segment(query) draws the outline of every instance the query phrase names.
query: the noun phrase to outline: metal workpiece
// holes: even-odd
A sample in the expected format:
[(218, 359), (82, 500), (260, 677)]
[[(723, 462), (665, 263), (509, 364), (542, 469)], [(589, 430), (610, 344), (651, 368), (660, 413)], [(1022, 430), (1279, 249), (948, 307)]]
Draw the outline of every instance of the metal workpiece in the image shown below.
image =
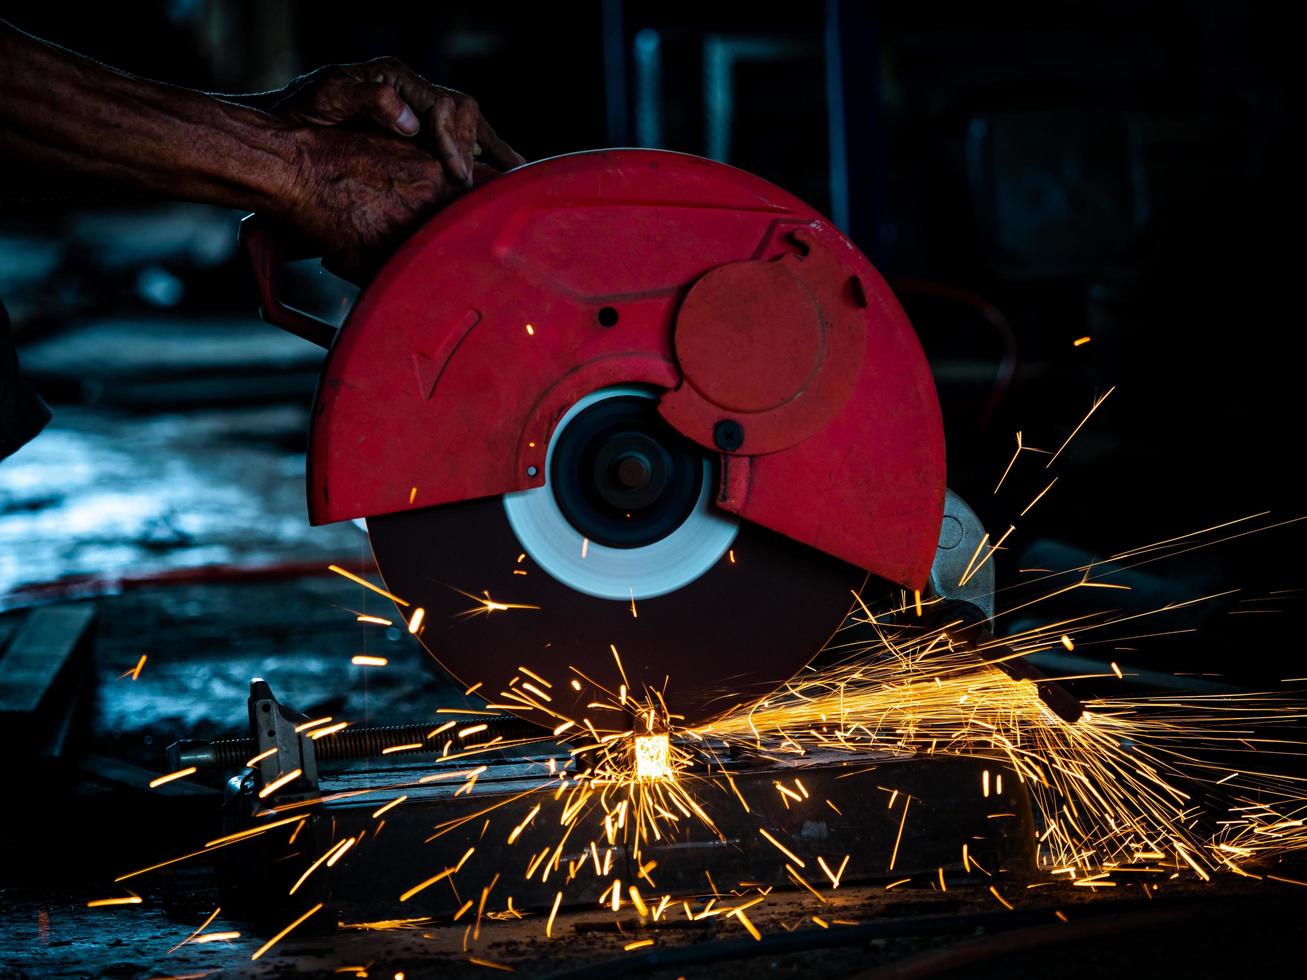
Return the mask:
[[(436, 733), (441, 723), (347, 728), (313, 737), (324, 726), (304, 727), (311, 719), (279, 702), (266, 680), (252, 679), (249, 706), (250, 736), (215, 740), (180, 740), (167, 747), (168, 764), (174, 769), (191, 768), (229, 772), (250, 767), (261, 790), (281, 775), (299, 770), (301, 774), (276, 795), (285, 800), (298, 791), (305, 794), (316, 792), (319, 779), (319, 763), (355, 761), (391, 755), (414, 755), (439, 753), (459, 736), (457, 725)], [(543, 737), (546, 733), (540, 727), (512, 716), (474, 716), (466, 720), (485, 727), (477, 743), (526, 740)]]
[[(263, 835), (255, 845), (265, 853), (230, 870), (247, 875), (277, 868), (278, 881), (257, 897), (271, 922), (306, 903), (325, 901), (342, 921), (452, 915), (468, 897), (444, 879), (415, 891), (416, 887), (467, 856), (459, 880), (488, 882), (498, 875), (511, 880), (514, 907), (547, 912), (571, 865), (577, 869), (567, 889), (567, 905), (595, 904), (615, 880), (645, 887), (638, 868), (658, 862), (652, 873), (659, 893), (686, 896), (728, 892), (744, 881), (760, 887), (800, 888), (787, 871), (787, 864), (817, 887), (830, 887), (816, 860), (820, 855), (834, 871), (848, 856), (841, 883), (896, 880), (922, 874), (955, 880), (980, 868), (1024, 875), (1035, 870), (1035, 834), (1031, 807), (1024, 783), (1002, 763), (980, 758), (840, 754), (784, 766), (731, 763), (734, 791), (721, 771), (695, 776), (696, 797), (718, 831), (695, 819), (641, 846), (638, 858), (629, 843), (604, 844), (604, 810), (596, 805), (578, 818), (559, 855), (559, 868), (524, 879), (524, 871), (544, 849), (552, 856), (564, 834), (544, 756), (491, 764), (470, 793), (459, 794), (459, 779), (416, 785), (431, 770), (405, 766), (385, 771), (383, 780), (393, 788), (368, 790), (380, 774), (344, 774), (330, 786), (338, 797), (304, 812), (308, 822), (295, 843), (298, 856), (284, 861), (287, 830)], [(356, 841), (327, 874), (311, 873), (289, 901), (285, 893), (314, 860), (351, 837)], [(811, 798), (787, 806), (775, 782), (800, 777)], [(985, 771), (1008, 774), (985, 797), (980, 791)], [(760, 831), (764, 830), (805, 863), (802, 871)], [(593, 839), (606, 875), (596, 874), (588, 844)], [(402, 794), (403, 802), (375, 814)], [(748, 811), (740, 805), (736, 790), (748, 801)]]

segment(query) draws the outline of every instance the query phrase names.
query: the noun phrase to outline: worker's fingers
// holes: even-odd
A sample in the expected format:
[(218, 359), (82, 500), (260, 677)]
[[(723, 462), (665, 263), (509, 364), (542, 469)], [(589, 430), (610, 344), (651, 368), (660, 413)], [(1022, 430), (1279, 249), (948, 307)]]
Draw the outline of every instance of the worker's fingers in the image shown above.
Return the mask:
[(452, 95), (442, 93), (435, 100), (423, 120), (429, 139), (433, 142), (435, 154), (452, 178), (464, 185), (470, 184), (472, 179), (471, 160), (471, 144), (464, 146), (459, 127), (457, 104)]
[(391, 131), (403, 136), (413, 136), (419, 131), (420, 125), (417, 115), (412, 108), (392, 86), (383, 82), (355, 84), (352, 97), (356, 100), (355, 111), (351, 118), (355, 120), (367, 119), (383, 129)]
[(478, 141), (480, 112), (475, 99), (462, 92), (434, 85), (396, 60), (387, 58), (370, 64), (379, 77), (384, 77), (405, 101), (415, 109), (423, 124), (423, 131), (419, 137), (443, 163), (452, 177), (466, 184), (471, 182), (474, 150)]
[(340, 70), (322, 74), (310, 84), (303, 87), (287, 100), (285, 111), (294, 118), (320, 125), (338, 125), (344, 123), (369, 123), (382, 131), (403, 136), (414, 136), (420, 129), (419, 117), (411, 105), (387, 81), (359, 77), (350, 71)]
[(484, 118), (478, 115), (477, 139), (481, 149), (481, 159), (504, 171), (525, 164), (526, 160), (499, 137)]
[(478, 144), (478, 125), (480, 118), (480, 110), (475, 100), (467, 95), (460, 98), (456, 97), (455, 129), (457, 134), (460, 153), (471, 183), (473, 172), (473, 166)]

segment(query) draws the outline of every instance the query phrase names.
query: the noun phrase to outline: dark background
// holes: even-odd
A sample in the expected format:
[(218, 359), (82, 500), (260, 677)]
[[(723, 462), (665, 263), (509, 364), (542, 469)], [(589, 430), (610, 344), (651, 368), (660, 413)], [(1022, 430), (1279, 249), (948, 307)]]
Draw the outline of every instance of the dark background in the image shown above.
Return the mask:
[[(319, 65), (395, 54), (431, 79), (473, 93), (498, 132), (529, 159), (605, 146), (653, 146), (715, 157), (773, 180), (825, 211), (872, 258), (902, 300), (930, 356), (946, 418), (950, 481), (996, 534), (1017, 525), (997, 559), (1000, 612), (1074, 578), (1045, 576), (1195, 530), (1262, 514), (1171, 548), (1122, 560), (1109, 579), (1131, 590), (1079, 590), (997, 621), (1001, 633), (1077, 616), (1150, 614), (1030, 658), (1059, 674), (1097, 674), (1074, 693), (1120, 696), (1272, 689), (1301, 704), (1302, 646), (1304, 524), (1239, 534), (1307, 514), (1300, 488), (1304, 344), (1300, 309), (1301, 151), (1293, 89), (1303, 42), (1286, 5), (1221, 2), (793, 3), (582, 0), (549, 3), (164, 0), (118, 3), (0, 0), (0, 19), (134, 73), (223, 93), (270, 90)], [(387, 602), (324, 570), (329, 562), (366, 566), (367, 538), (351, 524), (309, 528), (303, 500), (304, 441), (322, 350), (259, 322), (250, 276), (236, 248), (237, 214), (185, 203), (99, 200), (60, 194), (58, 175), (24, 173), (0, 161), (0, 297), (12, 316), (24, 371), (55, 409), (51, 427), (0, 466), (0, 658), (51, 603), (96, 606), (95, 655), (78, 646), (59, 687), (30, 718), (0, 719), (9, 805), (0, 809), (0, 974), (21, 976), (198, 975), (163, 953), (216, 905), (207, 871), (184, 863), (125, 918), (83, 908), (125, 870), (188, 852), (219, 832), (220, 774), (148, 788), (171, 741), (242, 733), (250, 677), (266, 677), (283, 702), (308, 714), (379, 726), (431, 720), (433, 708), (467, 705), (402, 628), (360, 625), (357, 613), (394, 616)], [(1239, 917), (1101, 939), (1028, 955), (1014, 975), (1138, 974), (1155, 961), (1197, 975), (1236, 975), (1279, 955), (1299, 913), (1286, 901), (1274, 917), (1250, 902)], [(323, 316), (341, 318), (354, 292), (310, 263), (291, 270), (288, 297)], [(1026, 445), (1052, 451), (1110, 388), (1113, 392), (1057, 463), (1058, 483), (1025, 518), (1018, 515), (1051, 476), (1038, 453), (1024, 453), (995, 493), (1020, 431)], [(738, 976), (838, 974), (840, 965), (802, 952), (780, 973), (774, 957), (737, 963)], [(900, 889), (872, 917), (936, 913)], [(323, 963), (372, 961), (337, 939), (317, 950)], [(1258, 768), (1302, 775), (1302, 759), (1277, 754)], [(584, 958), (580, 932), (544, 953)], [(356, 653), (390, 657), (385, 670), (351, 666)], [(990, 970), (959, 959), (972, 974), (1014, 976), (1010, 960)], [(869, 953), (857, 949), (842, 969), (866, 969)], [(980, 883), (978, 908), (997, 907)]]
[[(1006, 581), (1055, 543), (1068, 564), (1265, 510), (1281, 520), (1299, 515), (1302, 324), (1298, 307), (1299, 159), (1289, 82), (1299, 44), (1278, 7), (1227, 3), (828, 3), (788, 4), (646, 2), (365, 4), (176, 0), (128, 5), (0, 2), (0, 15), (29, 31), (143, 75), (222, 92), (269, 89), (316, 65), (393, 53), (430, 78), (473, 93), (500, 134), (530, 159), (609, 145), (655, 146), (716, 157), (778, 182), (833, 216), (896, 287), (933, 362), (947, 420), (951, 483), (1000, 531), (1042, 485), (1042, 468), (1029, 455), (1001, 494), (992, 490), (1022, 430), (1026, 444), (1053, 450), (1107, 388), (1117, 389), (1067, 454), (1058, 486), (1022, 524), (998, 562)], [(295, 371), (224, 364), (221, 383), (187, 362), (184, 384), (168, 386), (169, 364), (156, 358), (117, 373), (106, 365), (166, 323), (183, 371), (186, 336), (253, 338), (253, 294), (229, 233), (234, 216), (188, 206), (72, 207), (35, 200), (3, 216), (0, 284), (37, 386), (83, 428), (114, 420), (100, 439), (130, 438), (145, 469), (160, 465), (140, 427), (222, 405), (308, 404), (316, 365), (294, 354)], [(1154, 571), (1147, 601), (1157, 603), (1240, 586), (1245, 597), (1278, 594), (1282, 616), (1201, 616), (1202, 639), (1157, 652), (1153, 665), (1270, 681), (1298, 661), (1292, 633), (1302, 538), (1293, 528), (1261, 534)], [(67, 569), (54, 557), (30, 566), (12, 557), (6, 589), (95, 568), (93, 558)], [(245, 422), (224, 444), (272, 440), (292, 456), (300, 449), (297, 420), (277, 427)], [(0, 478), (0, 522), (31, 499)], [(337, 306), (348, 297), (314, 272), (302, 288)], [(295, 496), (294, 465), (286, 465), (275, 494)], [(25, 530), (0, 539), (0, 547), (20, 548)], [(209, 436), (179, 439), (194, 454)]]

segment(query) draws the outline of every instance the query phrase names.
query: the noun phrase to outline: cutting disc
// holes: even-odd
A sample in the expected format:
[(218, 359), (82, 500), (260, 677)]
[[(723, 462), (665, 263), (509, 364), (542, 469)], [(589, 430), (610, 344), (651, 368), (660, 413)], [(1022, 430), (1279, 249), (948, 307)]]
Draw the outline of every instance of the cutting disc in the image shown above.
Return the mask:
[(596, 391), (573, 405), (554, 429), (546, 458), (546, 485), (521, 492), (370, 518), (368, 535), (388, 590), (424, 612), (419, 637), (430, 654), (460, 681), (496, 701), (522, 667), (550, 682), (550, 707), (571, 718), (589, 717), (601, 730), (627, 728), (622, 714), (585, 709), (594, 700), (609, 701), (625, 682), (637, 698), (660, 692), (670, 711), (692, 725), (764, 697), (803, 667), (840, 625), (868, 576), (860, 569), (713, 508), (717, 459), (672, 431), (656, 413), (656, 393), (631, 386)]

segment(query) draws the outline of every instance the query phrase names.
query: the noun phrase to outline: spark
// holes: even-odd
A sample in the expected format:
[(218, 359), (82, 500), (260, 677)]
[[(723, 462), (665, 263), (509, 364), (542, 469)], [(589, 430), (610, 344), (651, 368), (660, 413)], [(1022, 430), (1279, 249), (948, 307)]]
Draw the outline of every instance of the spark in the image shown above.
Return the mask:
[(469, 954), (468, 961), (472, 964), (504, 972), (514, 972), (514, 968), (507, 965), (479, 958)]
[(169, 955), (193, 940), (202, 933), (216, 918), (221, 911), (221, 907), (216, 907), (197, 929), (181, 942), (167, 951)]
[(1115, 385), (1095, 401), (1088, 412), (1049, 460), (1046, 464), (1045, 468), (1051, 467), (1053, 463), (1074, 438), (1089, 419), (1115, 390)]
[(416, 635), (421, 627), (425, 614), (425, 609), (417, 606), (408, 622), (408, 633)]
[(417, 884), (401, 894), (399, 900), (404, 903), (414, 896), (432, 885), (449, 877), (456, 872), (456, 868), (450, 867)]
[(302, 769), (296, 768), (281, 775), (265, 786), (258, 793), (258, 797), (262, 799), (266, 798), (270, 795), (302, 775)]
[(119, 679), (123, 679), (129, 677), (134, 683), (139, 677), (141, 671), (148, 659), (148, 655), (142, 652), (136, 665), (132, 668), (119, 675)]
[(894, 846), (889, 863), (888, 870), (892, 871), (895, 866), (910, 804), (913, 801), (911, 796), (906, 795), (902, 814)]
[(762, 937), (761, 934), (742, 909), (737, 909), (731, 913), (749, 933), (755, 941), (761, 941)]
[(297, 734), (311, 728), (315, 728), (332, 722), (332, 717), (328, 716), (320, 718), (306, 721), (295, 726), (293, 730)]
[(125, 897), (108, 898), (92, 900), (87, 902), (87, 907), (92, 908), (141, 904), (143, 899), (138, 895), (133, 894)]
[[(270, 830), (299, 821), (301, 817), (293, 816), (250, 828), (207, 842), (204, 848), (209, 849), (265, 833)], [(163, 865), (157, 865), (153, 867), (160, 867)]]
[(191, 941), (196, 944), (203, 944), (213, 942), (228, 941), (242, 937), (240, 931), (224, 931), (201, 935)]
[(343, 853), (343, 849), (347, 842), (352, 842), (352, 837), (333, 843), (329, 849), (313, 862), (307, 868), (290, 888), (288, 895), (293, 895), (314, 872), (325, 863), (329, 866), (333, 865), (332, 858), (339, 853)]
[(324, 903), (319, 902), (273, 936), (252, 954), (251, 960), (256, 961), (283, 939), (291, 932), (309, 918), (322, 909)]
[(1020, 516), (1024, 517), (1052, 487), (1057, 482), (1058, 478), (1054, 477), (1052, 481), (1038, 494), (1026, 506), (1020, 513)]
[(408, 799), (408, 795), (400, 795), (382, 806), (371, 815), (374, 820)]
[(806, 866), (802, 859), (797, 856), (772, 835), (769, 831), (764, 828), (759, 828), (759, 833), (783, 854), (792, 861), (800, 868), (805, 868)]
[(388, 658), (378, 656), (364, 655), (356, 655), (351, 658), (351, 663), (356, 666), (373, 667), (384, 667), (388, 665)]
[(1023, 443), (1023, 435), (1021, 431), (1017, 431), (1015, 435), (1017, 444), (1016, 449), (1007, 465), (1003, 471), (993, 491), (996, 495), (1024, 448)]
[(198, 771), (197, 766), (190, 766), (183, 769), (157, 777), (149, 782), (149, 787), (154, 788), (191, 775)]
[(631, 951), (652, 946), (656, 943), (653, 939), (642, 939), (628, 943), (623, 946), (624, 951)]
[(336, 565), (332, 564), (328, 566), (330, 570), (370, 590), (391, 600), (402, 607), (408, 607), (410, 603), (375, 585), (363, 578)]
[(355, 617), (357, 622), (374, 624), (384, 626), (389, 626), (394, 625), (392, 621), (378, 616), (363, 614), (359, 614)]
[[(682, 836), (688, 822), (697, 821), (724, 840), (695, 793), (704, 769), (729, 803), (723, 779), (747, 813), (749, 806), (716, 757), (721, 750), (777, 761), (783, 756), (836, 751), (895, 756), (935, 754), (976, 758), (984, 794), (1003, 797), (1002, 776), (1022, 782), (1035, 812), (1039, 866), (1089, 891), (1116, 886), (1126, 872), (1193, 874), (1206, 880), (1221, 869), (1255, 878), (1238, 865), (1307, 846), (1307, 794), (1288, 777), (1204, 761), (1203, 749), (1293, 754), (1285, 739), (1261, 736), (1261, 725), (1291, 727), (1307, 717), (1288, 695), (1175, 696), (1088, 699), (1079, 721), (1067, 724), (1045, 707), (1037, 684), (1013, 679), (986, 657), (1015, 660), (1036, 651), (1121, 642), (1117, 625), (1150, 614), (1105, 612), (1032, 627), (1003, 637), (1004, 652), (976, 651), (924, 617), (933, 600), (903, 590), (893, 611), (879, 615), (855, 591), (852, 621), (874, 630), (875, 642), (846, 643), (836, 656), (807, 669), (761, 703), (741, 704), (707, 725), (677, 728), (662, 689), (631, 683), (615, 644), (609, 644), (617, 676), (598, 681), (571, 667), (570, 686), (590, 696), (584, 712), (570, 712), (544, 676), (522, 665), (500, 696), (508, 710), (530, 715), (565, 748), (528, 761), (548, 771), (537, 786), (436, 826), (430, 841), (458, 827), (505, 835), (509, 846), (530, 839), (516, 854), (526, 881), (559, 883), (544, 929), (549, 940), (569, 882), (608, 879), (599, 903), (616, 915), (627, 902), (640, 917), (658, 922), (672, 898), (659, 893), (641, 849)], [(464, 947), (478, 938), (482, 919), (521, 918), (509, 895), (505, 911), (487, 905), (498, 876), (465, 901), (459, 871), (472, 852), (401, 894), (401, 902), (444, 880), (461, 906), (453, 919), (468, 918)], [(744, 911), (764, 900), (730, 888), (723, 893), (707, 875), (712, 896), (698, 909), (682, 904), (689, 921), (732, 916), (757, 940), (762, 937)], [(777, 828), (757, 827), (759, 835), (782, 853), (787, 878), (828, 908), (836, 904), (799, 873), (807, 867)], [(913, 796), (882, 786), (890, 809), (905, 799), (888, 868), (895, 869)], [(460, 772), (437, 771), (416, 778), (415, 783), (462, 779), (455, 795), (470, 794), (483, 766)], [(1014, 527), (995, 541), (983, 538), (970, 559), (964, 581), (995, 556)], [(802, 807), (810, 795), (800, 778), (773, 783), (787, 807)], [(1079, 581), (1061, 583), (1048, 595), (1118, 585), (1090, 580), (1096, 563), (1075, 571)], [(464, 743), (490, 726), (461, 718), (434, 727), (428, 739), (453, 728)], [(812, 856), (833, 892), (840, 886), (851, 858), (846, 854), (837, 868), (823, 856)], [(963, 867), (993, 878), (988, 887), (1003, 906), (1001, 867), (992, 874), (972, 858), (962, 841)], [(307, 870), (334, 865), (363, 835), (338, 842)], [(540, 795), (491, 830), (505, 803)], [(484, 595), (474, 613), (517, 608)], [(406, 797), (400, 796), (372, 812), (376, 820)], [(464, 744), (452, 758), (471, 756), (482, 746)], [(209, 844), (222, 847), (247, 837), (234, 835)], [(939, 891), (948, 891), (943, 866), (937, 869)], [(280, 823), (275, 821), (242, 833), (261, 834)], [(1124, 678), (1114, 661), (1110, 673), (1083, 675)], [(888, 891), (913, 881), (903, 877), (884, 886)], [(437, 708), (454, 715), (495, 713)], [(613, 872), (635, 877), (625, 888)], [(842, 921), (812, 917), (823, 928)], [(421, 742), (390, 750), (422, 749)], [(1129, 554), (1154, 555), (1148, 546)]]
[(528, 336), (533, 336), (535, 332), (534, 325), (528, 322), (525, 326), (525, 330)]
[(552, 938), (552, 928), (563, 897), (563, 892), (559, 891), (556, 895), (546, 924), (546, 938)]
[(526, 817), (510, 832), (507, 841), (510, 845), (516, 842), (520, 835), (541, 810), (541, 804), (537, 803), (528, 813)]
[(313, 742), (336, 733), (348, 727), (350, 723), (346, 721), (342, 721), (316, 729), (308, 733), (308, 736)]
[(1088, 336), (1081, 336), (1073, 341), (1073, 347), (1080, 347), (1090, 343), (1092, 337)]
[[(965, 586), (976, 573), (1000, 550), (1003, 543), (1016, 527), (1011, 524), (1007, 530), (990, 549), (977, 565), (968, 568), (959, 581), (959, 586)], [(918, 605), (918, 616), (920, 616), (920, 609)]]
[(542, 689), (528, 681), (523, 681), (521, 684), (522, 689), (534, 695), (545, 702), (550, 702), (554, 699)]
[(382, 754), (390, 754), (415, 750), (422, 749), (426, 747), (423, 742), (417, 742), (413, 743), (408, 743), (389, 747), (382, 749)]
[(467, 617), (484, 614), (488, 615), (495, 612), (501, 612), (513, 610), (539, 610), (541, 606), (530, 604), (495, 601), (486, 590), (479, 596), (456, 589), (459, 593), (479, 604), (458, 614), (459, 617)]
[(666, 732), (636, 736), (634, 740), (634, 748), (636, 764), (636, 778), (642, 780), (663, 780), (672, 778), (674, 771), (671, 755), (670, 737)]
[(1298, 886), (1307, 887), (1307, 882), (1302, 881), (1270, 874), (1265, 875), (1268, 879), (1283, 883), (1290, 884)]
[(546, 688), (552, 689), (553, 685), (538, 674), (524, 666), (519, 666), (518, 671), (529, 677), (536, 682)]

